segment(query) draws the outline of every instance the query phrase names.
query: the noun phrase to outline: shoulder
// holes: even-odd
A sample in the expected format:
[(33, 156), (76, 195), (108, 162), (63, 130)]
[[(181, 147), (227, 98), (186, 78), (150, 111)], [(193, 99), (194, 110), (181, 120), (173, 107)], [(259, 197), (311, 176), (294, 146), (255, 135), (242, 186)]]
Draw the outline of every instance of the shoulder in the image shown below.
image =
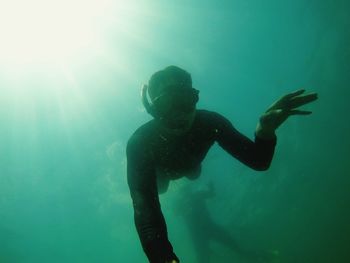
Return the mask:
[(198, 109), (197, 111), (197, 115), (198, 115), (205, 118), (215, 118), (222, 117), (222, 115), (214, 111), (211, 111), (202, 109)]
[(211, 134), (213, 134), (213, 139), (218, 140), (223, 137), (225, 137), (229, 135), (231, 136), (232, 134), (236, 132), (236, 130), (232, 124), (227, 118), (220, 114), (216, 112), (204, 110), (198, 110), (197, 115), (198, 113), (198, 127), (202, 127)]
[(150, 145), (153, 140), (155, 136), (155, 125), (153, 120), (152, 120), (148, 122), (139, 127), (130, 137), (127, 143), (127, 152), (129, 153), (130, 151), (134, 152), (138, 150), (145, 150), (149, 144)]
[(230, 126), (232, 125), (229, 120), (222, 115), (218, 113), (213, 111), (203, 110), (197, 110), (197, 117), (200, 122), (203, 122), (210, 126), (217, 128), (223, 126), (229, 125)]

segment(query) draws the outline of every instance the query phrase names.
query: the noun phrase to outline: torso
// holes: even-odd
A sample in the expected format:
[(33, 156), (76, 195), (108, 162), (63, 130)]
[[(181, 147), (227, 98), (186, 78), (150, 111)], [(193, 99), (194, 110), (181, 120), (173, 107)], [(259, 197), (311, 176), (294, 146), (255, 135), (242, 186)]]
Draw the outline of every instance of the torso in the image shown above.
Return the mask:
[(194, 171), (197, 171), (211, 146), (213, 145), (215, 138), (215, 130), (205, 118), (206, 116), (205, 111), (198, 110), (193, 124), (190, 130), (184, 135), (176, 137), (167, 136), (161, 133), (156, 127), (156, 123), (152, 121), (148, 123), (149, 127), (149, 131), (152, 135), (147, 138), (152, 138), (147, 143), (148, 149), (156, 162), (156, 170), (167, 174), (172, 179), (176, 179)]

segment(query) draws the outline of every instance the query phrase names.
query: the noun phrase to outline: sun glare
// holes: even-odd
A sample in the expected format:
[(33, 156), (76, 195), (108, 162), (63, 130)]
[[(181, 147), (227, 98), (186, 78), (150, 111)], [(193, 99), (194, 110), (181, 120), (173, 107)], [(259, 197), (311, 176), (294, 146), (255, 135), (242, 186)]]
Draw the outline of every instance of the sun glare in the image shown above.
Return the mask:
[[(130, 62), (131, 42), (143, 43), (139, 36), (145, 34), (141, 27), (143, 19), (148, 19), (141, 15), (147, 8), (138, 1), (108, 0), (0, 0), (0, 80), (1, 100), (9, 103), (0, 105), (0, 110), (9, 104), (20, 121), (24, 113), (30, 111), (40, 111), (38, 105), (50, 100), (49, 107), (59, 109), (61, 118), (71, 122), (85, 112), (90, 111), (92, 98), (89, 92), (82, 82), (86, 83), (88, 78), (92, 78), (91, 73), (103, 69), (111, 70), (106, 75), (116, 71), (119, 75), (127, 75)], [(31, 119), (35, 122), (35, 113)], [(140, 41), (134, 41), (137, 36)], [(102, 81), (98, 78), (96, 82)]]
[(10, 1), (1, 1), (0, 8), (0, 21), (1, 43), (0, 55), (1, 63), (6, 63), (7, 66), (20, 67), (31, 66), (35, 64), (60, 63), (58, 61), (73, 59), (82, 51), (96, 47), (99, 38), (98, 34), (99, 18), (108, 8), (111, 2), (102, 0), (50, 0), (12, 0)]

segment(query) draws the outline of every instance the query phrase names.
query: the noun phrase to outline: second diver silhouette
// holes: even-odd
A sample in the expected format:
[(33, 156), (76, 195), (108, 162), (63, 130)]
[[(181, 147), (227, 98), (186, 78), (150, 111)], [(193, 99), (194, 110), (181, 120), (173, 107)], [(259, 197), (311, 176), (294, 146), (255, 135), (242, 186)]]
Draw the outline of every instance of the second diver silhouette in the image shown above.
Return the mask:
[(216, 195), (212, 181), (204, 188), (198, 189), (194, 189), (189, 186), (185, 186), (181, 191), (185, 192), (176, 200), (174, 208), (183, 218), (193, 243), (198, 263), (205, 263), (216, 262), (213, 257), (213, 254), (210, 247), (212, 242), (213, 241), (231, 250), (239, 256), (244, 262), (271, 263), (279, 262), (278, 257), (278, 251), (267, 251), (249, 250), (241, 247), (225, 227), (217, 223), (212, 217), (208, 208), (206, 200), (213, 198)]

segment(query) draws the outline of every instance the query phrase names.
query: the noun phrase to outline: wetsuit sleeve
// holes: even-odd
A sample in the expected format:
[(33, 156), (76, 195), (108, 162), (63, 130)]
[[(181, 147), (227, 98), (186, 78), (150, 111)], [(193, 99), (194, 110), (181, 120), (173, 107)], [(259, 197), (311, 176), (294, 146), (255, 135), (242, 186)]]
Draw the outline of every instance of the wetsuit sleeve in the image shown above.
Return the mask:
[(147, 151), (147, 146), (135, 137), (129, 140), (127, 148), (127, 178), (134, 209), (134, 222), (144, 251), (151, 263), (163, 263), (172, 259), (177, 259), (176, 255), (174, 254), (172, 246), (168, 239), (166, 224), (161, 209), (157, 189), (155, 168), (153, 161), (152, 154)]
[(215, 123), (214, 131), (216, 135), (216, 140), (221, 147), (230, 154), (234, 157), (240, 161), (253, 169), (262, 171), (268, 169), (271, 163), (276, 143), (276, 137), (270, 140), (263, 139), (256, 136), (254, 141), (250, 140), (249, 138), (242, 134), (237, 130), (234, 127), (228, 120), (219, 114), (214, 114), (215, 121), (212, 122)]

